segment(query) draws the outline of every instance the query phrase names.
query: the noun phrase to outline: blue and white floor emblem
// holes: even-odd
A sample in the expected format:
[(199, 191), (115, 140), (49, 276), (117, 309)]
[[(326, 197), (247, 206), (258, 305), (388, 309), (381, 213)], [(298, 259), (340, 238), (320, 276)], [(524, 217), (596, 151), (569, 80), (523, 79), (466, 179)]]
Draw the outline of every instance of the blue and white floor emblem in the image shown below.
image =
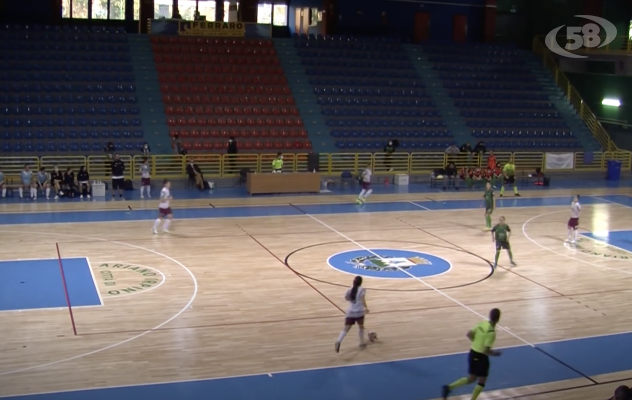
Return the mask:
[(388, 249), (370, 249), (370, 251), (364, 250), (354, 250), (337, 253), (329, 257), (327, 261), (330, 267), (345, 273), (368, 277), (388, 279), (407, 279), (432, 277), (448, 272), (452, 266), (450, 262), (440, 257), (425, 253), (415, 251)]

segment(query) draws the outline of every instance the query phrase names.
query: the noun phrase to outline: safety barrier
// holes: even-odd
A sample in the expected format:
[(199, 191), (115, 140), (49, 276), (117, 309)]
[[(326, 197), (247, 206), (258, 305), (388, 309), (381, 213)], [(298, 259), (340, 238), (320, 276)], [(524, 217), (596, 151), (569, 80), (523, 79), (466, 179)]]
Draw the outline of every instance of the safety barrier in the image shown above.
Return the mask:
[[(376, 175), (389, 175), (401, 173), (414, 174), (425, 174), (435, 169), (442, 168), (450, 162), (454, 162), (458, 168), (465, 167), (487, 167), (489, 153), (484, 155), (464, 153), (456, 154), (447, 154), (440, 152), (425, 152), (405, 153), (397, 152), (389, 156), (383, 153), (320, 153), (320, 173), (324, 175), (339, 175), (346, 171), (353, 173), (359, 172), (370, 164)], [(243, 169), (263, 173), (270, 172), (275, 154), (245, 154), (231, 155), (209, 154), (197, 154), (187, 158), (177, 155), (156, 155), (149, 157), (152, 179), (177, 179), (185, 177), (187, 162), (193, 160), (200, 168), (206, 177), (237, 177)], [(107, 156), (46, 156), (41, 158), (33, 157), (0, 157), (0, 171), (10, 178), (17, 178), (27, 163), (34, 171), (44, 166), (49, 172), (56, 165), (64, 172), (69, 166), (76, 172), (80, 166), (86, 166), (92, 179), (100, 180), (109, 178), (111, 161)], [(619, 160), (622, 164), (622, 171), (632, 171), (632, 153), (624, 150), (608, 151), (609, 152), (574, 153), (574, 167), (571, 171), (605, 171), (608, 160)], [(545, 153), (531, 152), (500, 152), (495, 154), (498, 163), (504, 164), (512, 158), (519, 170), (533, 170), (540, 168), (546, 172)], [(302, 154), (284, 154), (283, 172), (306, 172), (308, 155)], [(140, 178), (140, 168), (145, 156), (120, 156), (126, 167), (126, 177), (131, 179)]]
[[(556, 83), (564, 92), (568, 100), (574, 107), (577, 111), (580, 117), (588, 127), (599, 142), (603, 149), (607, 151), (615, 151), (619, 150), (599, 121), (595, 115), (586, 104), (579, 93), (570, 83), (567, 77), (559, 68), (549, 49), (546, 46), (543, 37), (535, 37), (533, 43), (533, 52), (542, 58), (543, 65), (552, 72)], [(630, 42), (628, 40), (628, 47)]]

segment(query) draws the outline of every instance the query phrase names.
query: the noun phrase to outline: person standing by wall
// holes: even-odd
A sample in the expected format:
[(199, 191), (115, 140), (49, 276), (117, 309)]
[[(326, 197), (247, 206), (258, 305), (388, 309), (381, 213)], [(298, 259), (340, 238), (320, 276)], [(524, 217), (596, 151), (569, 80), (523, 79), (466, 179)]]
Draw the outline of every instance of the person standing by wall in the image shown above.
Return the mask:
[(392, 165), (393, 155), (395, 151), (396, 147), (393, 142), (394, 141), (390, 140), (389, 141), (383, 150), (385, 154), (384, 165), (389, 172), (393, 171)]
[(272, 161), (272, 173), (282, 173), (283, 163), (283, 157), (282, 153), (277, 153), (277, 154), (276, 158)]
[(238, 151), (238, 147), (235, 138), (231, 136), (229, 139), (227, 147), (227, 160), (229, 168), (228, 168), (227, 172), (230, 173), (235, 173), (235, 163)]

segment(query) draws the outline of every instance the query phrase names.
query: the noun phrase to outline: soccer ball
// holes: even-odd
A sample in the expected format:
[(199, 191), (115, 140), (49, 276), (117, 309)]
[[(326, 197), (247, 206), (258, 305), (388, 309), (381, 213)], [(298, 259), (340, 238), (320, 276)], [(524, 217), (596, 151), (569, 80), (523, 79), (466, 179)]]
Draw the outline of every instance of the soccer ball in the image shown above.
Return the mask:
[(377, 333), (375, 332), (369, 332), (368, 334), (368, 338), (370, 342), (373, 342), (377, 340), (378, 338)]

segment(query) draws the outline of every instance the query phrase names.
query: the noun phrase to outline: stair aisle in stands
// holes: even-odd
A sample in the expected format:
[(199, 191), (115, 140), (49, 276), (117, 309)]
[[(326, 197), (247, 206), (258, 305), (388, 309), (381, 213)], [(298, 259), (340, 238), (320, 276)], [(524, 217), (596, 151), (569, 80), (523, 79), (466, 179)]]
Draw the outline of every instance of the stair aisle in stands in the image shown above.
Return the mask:
[(317, 102), (317, 97), (313, 92), (313, 88), (309, 81), (295, 48), (292, 40), (288, 39), (274, 39), (274, 45), (279, 60), (287, 78), (288, 84), (296, 101), (296, 105), (304, 122), (315, 153), (335, 152), (336, 150), (333, 139), (329, 133), (329, 130), (321, 113), (320, 107)]
[(137, 88), (137, 94), (139, 103), (140, 115), (146, 140), (155, 154), (168, 154), (172, 152), (169, 134), (159, 82), (151, 44), (148, 35), (129, 34), (129, 41), (131, 60)]

